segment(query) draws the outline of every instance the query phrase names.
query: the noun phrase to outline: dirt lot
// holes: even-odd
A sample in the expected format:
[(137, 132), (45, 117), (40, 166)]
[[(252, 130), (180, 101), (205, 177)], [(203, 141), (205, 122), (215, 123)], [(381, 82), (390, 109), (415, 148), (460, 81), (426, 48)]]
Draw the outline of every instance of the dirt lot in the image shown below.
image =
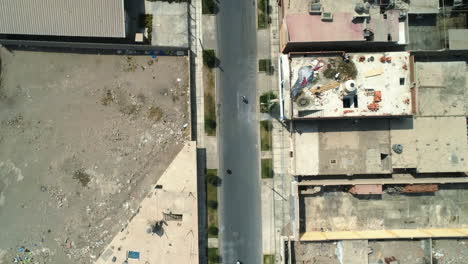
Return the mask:
[(10, 263), (17, 255), (23, 259), (33, 258), (33, 263), (92, 263), (112, 237), (123, 228), (130, 217), (134, 215), (142, 198), (182, 147), (189, 134), (189, 127), (183, 128), (189, 122), (188, 105), (188, 61), (186, 57), (160, 57), (153, 59), (147, 56), (134, 57), (32, 52), (9, 52), (2, 49), (0, 55), (2, 60), (0, 98), (0, 263)]

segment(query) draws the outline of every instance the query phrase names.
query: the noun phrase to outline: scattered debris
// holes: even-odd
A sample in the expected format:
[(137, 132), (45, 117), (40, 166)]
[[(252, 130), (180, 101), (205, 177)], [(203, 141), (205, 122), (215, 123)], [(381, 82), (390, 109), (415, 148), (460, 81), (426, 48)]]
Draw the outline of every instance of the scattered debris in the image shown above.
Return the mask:
[(380, 108), (379, 104), (377, 103), (372, 103), (368, 105), (368, 109), (371, 111), (374, 111), (375, 112), (379, 110)]
[(155, 121), (159, 121), (162, 117), (163, 116), (162, 109), (158, 107), (151, 106), (148, 111), (148, 118), (151, 120)]
[(101, 104), (105, 106), (106, 106), (113, 102), (114, 100), (114, 98), (112, 94), (111, 90), (108, 89), (103, 97), (102, 99), (101, 97)]
[(382, 100), (382, 95), (381, 91), (375, 91), (374, 94), (374, 99), (373, 99), (375, 103), (381, 102)]
[(83, 187), (87, 187), (87, 186), (91, 179), (90, 180), (90, 175), (87, 173), (86, 173), (84, 169), (78, 169), (80, 170), (76, 170), (73, 174), (73, 179), (75, 179), (79, 181)]

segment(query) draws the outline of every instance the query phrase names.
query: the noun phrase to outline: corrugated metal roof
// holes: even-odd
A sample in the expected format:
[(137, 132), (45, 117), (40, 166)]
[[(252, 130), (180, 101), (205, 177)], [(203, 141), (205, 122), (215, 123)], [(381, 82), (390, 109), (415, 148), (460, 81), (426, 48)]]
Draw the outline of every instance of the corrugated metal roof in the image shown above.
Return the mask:
[(125, 37), (125, 17), (123, 0), (16, 0), (0, 0), (0, 34), (50, 35), (55, 36), (105, 37)]

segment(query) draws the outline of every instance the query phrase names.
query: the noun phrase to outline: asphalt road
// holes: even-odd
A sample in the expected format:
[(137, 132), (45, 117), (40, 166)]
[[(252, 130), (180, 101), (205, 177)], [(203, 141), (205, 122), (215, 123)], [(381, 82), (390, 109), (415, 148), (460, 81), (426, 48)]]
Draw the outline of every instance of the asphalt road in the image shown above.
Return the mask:
[[(255, 264), (262, 263), (262, 254), (260, 190), (258, 133), (258, 125), (256, 111), (257, 106), (256, 83), (257, 60), (256, 55), (256, 22), (255, 15), (256, 9), (253, 0), (220, 0), (219, 6), (220, 10), (217, 16), (218, 57), (220, 61), (220, 70), (217, 78), (219, 115), (218, 129), (220, 169), (220, 175), (223, 179), (220, 189), (220, 244), (223, 263), (231, 264), (238, 260), (245, 264)], [(242, 103), (241, 96), (246, 96), (249, 102), (248, 104)], [(227, 169), (233, 170), (231, 176), (226, 173)]]

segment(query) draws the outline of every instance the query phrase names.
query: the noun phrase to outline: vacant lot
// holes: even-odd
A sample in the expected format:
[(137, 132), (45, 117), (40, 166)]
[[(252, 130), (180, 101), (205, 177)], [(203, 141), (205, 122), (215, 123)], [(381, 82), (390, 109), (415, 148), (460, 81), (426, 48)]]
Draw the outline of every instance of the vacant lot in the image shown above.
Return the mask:
[(183, 146), (189, 135), (189, 127), (183, 128), (189, 122), (188, 105), (188, 65), (186, 57), (161, 57), (154, 59), (146, 56), (132, 57), (45, 53), (39, 52), (8, 52), (1, 49), (2, 68), (0, 96), (0, 262), (10, 263), (15, 256), (32, 258), (38, 263), (92, 263), (112, 237), (123, 228), (130, 217), (135, 214), (139, 203), (148, 190)]

